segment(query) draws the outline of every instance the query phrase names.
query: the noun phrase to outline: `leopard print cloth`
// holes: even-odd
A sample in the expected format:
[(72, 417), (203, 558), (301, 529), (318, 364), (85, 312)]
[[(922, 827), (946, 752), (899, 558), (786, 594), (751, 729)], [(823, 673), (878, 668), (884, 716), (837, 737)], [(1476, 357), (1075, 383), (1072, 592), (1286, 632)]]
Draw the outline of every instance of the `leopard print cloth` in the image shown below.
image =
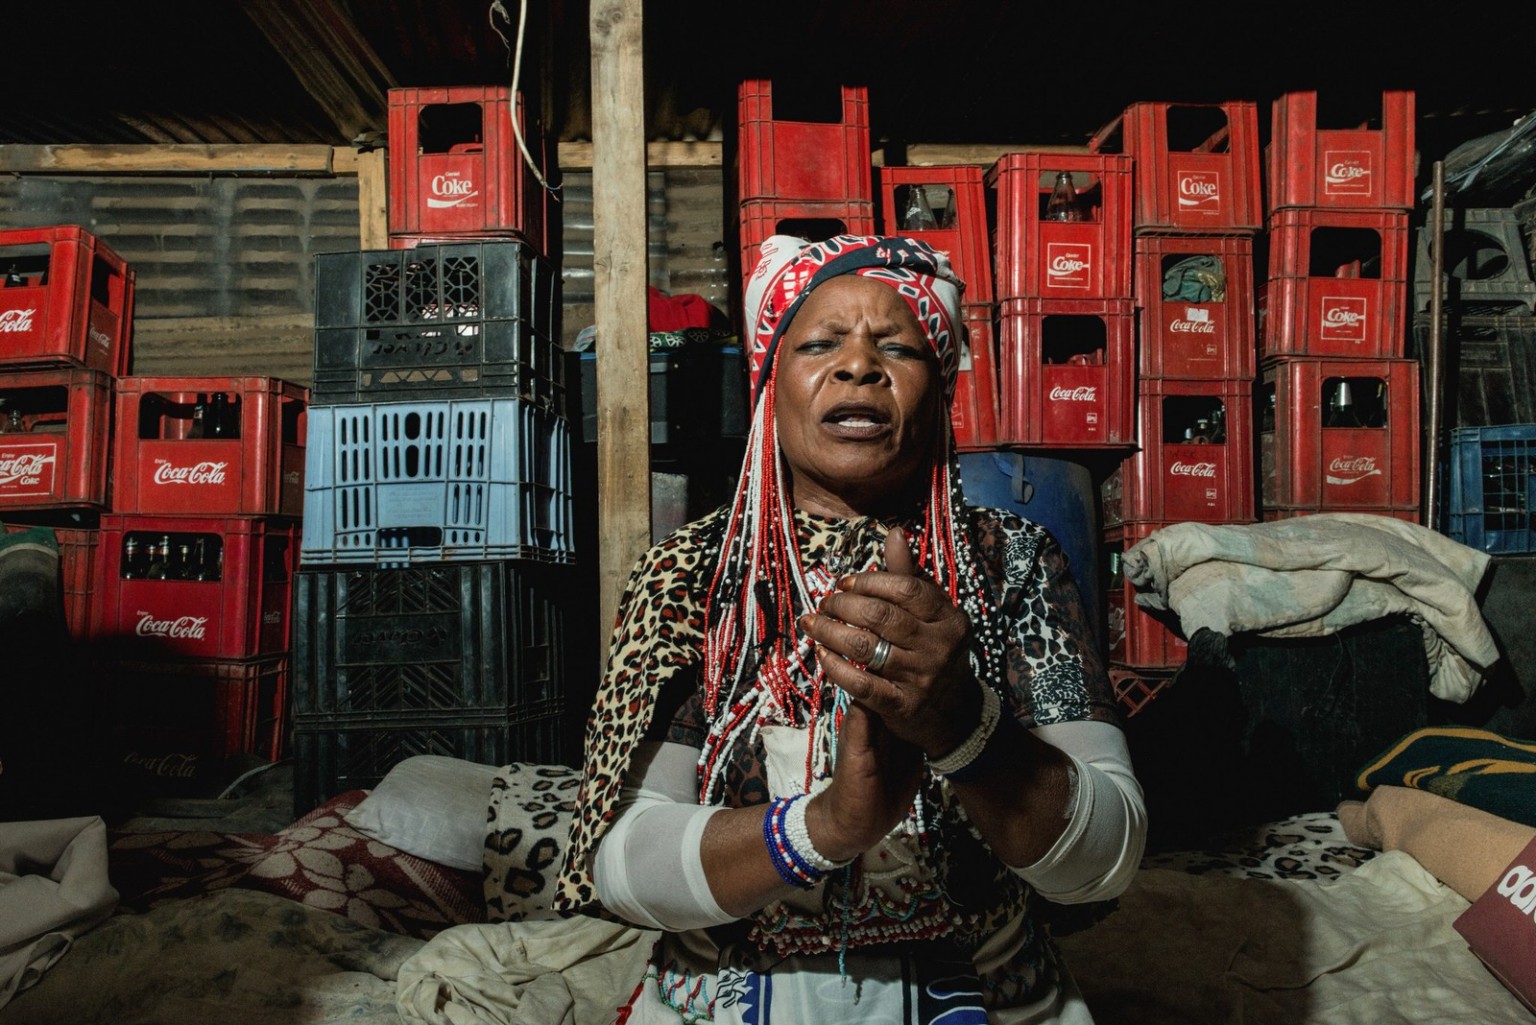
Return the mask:
[[(633, 749), (651, 730), (659, 705), (666, 705), (659, 727), (680, 725), (673, 720), (697, 691), (704, 645), (703, 626), (705, 593), (717, 562), (727, 508), (723, 508), (661, 539), (638, 563), (622, 597), (605, 676), (587, 726), (584, 773), (554, 906), (564, 911), (594, 911), (596, 900), (590, 873), (591, 858), (612, 817)], [(1060, 547), (1045, 529), (1006, 511), (965, 507), (962, 512), (996, 613), (1003, 617), (1007, 642), (1007, 693), (1017, 720), (1025, 727), (1091, 719), (1120, 724), (1120, 711), (1094, 646), (1079, 641), (1094, 636)], [(820, 565), (841, 538), (841, 521), (795, 512), (803, 566)], [(725, 790), (728, 803), (747, 805), (766, 800), (760, 757), (742, 757)]]

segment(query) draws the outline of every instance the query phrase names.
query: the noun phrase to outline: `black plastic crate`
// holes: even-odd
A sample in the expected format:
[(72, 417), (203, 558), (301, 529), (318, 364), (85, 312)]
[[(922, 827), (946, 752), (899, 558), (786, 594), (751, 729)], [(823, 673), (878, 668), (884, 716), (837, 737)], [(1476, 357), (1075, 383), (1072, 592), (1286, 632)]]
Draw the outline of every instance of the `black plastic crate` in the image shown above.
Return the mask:
[[(654, 349), (650, 352), (648, 377), (651, 445), (686, 447), (708, 440), (745, 437), (750, 426), (748, 388), (741, 347), (702, 343), (667, 349)], [(580, 441), (596, 442), (598, 414), (595, 349), (571, 354), (577, 362), (580, 385)]]
[(315, 335), (310, 404), (339, 404), (398, 399), (515, 396), (564, 413), (564, 365), (556, 329), (560, 298), (559, 269), (523, 241), (511, 238), (391, 249), (318, 254), (315, 258)]
[[(1444, 341), (1447, 372), (1446, 405), (1446, 426), (1477, 427), (1536, 422), (1536, 317), (1508, 315), (1491, 317), (1446, 318)], [(1422, 360), (1427, 350), (1431, 318), (1421, 314), (1414, 322), (1408, 357)]]
[(572, 567), (523, 561), (431, 563), (393, 570), (370, 567), (301, 571), (296, 577), (294, 711), (296, 716), (361, 716), (377, 722), (391, 716), (413, 719), (450, 712), (480, 713), (497, 717), (560, 700), (566, 693), (567, 608), (576, 589)]
[[(1504, 208), (1448, 209), (1443, 234), (1445, 254), (1442, 301), (1469, 316), (1496, 316), (1511, 313), (1536, 314), (1536, 282), (1532, 276), (1525, 240), (1515, 210)], [(1414, 269), (1413, 296), (1415, 311), (1427, 311), (1431, 301), (1434, 275), (1428, 226), (1418, 228)]]
[(335, 795), (352, 789), (374, 789), (393, 766), (412, 756), (426, 754), (446, 756), (497, 766), (516, 761), (580, 766), (582, 716), (558, 700), (530, 707), (517, 714), (444, 715), (414, 718), (295, 716), (291, 744), (294, 754), (294, 815), (299, 817)]

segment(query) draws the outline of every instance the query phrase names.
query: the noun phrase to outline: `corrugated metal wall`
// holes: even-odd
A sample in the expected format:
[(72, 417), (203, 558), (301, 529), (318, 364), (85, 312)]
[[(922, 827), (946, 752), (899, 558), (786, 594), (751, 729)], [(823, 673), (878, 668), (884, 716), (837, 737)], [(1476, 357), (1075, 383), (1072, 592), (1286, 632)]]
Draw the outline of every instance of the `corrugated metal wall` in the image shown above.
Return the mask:
[[(96, 234), (130, 263), (137, 276), (133, 373), (146, 375), (262, 375), (308, 384), (312, 375), (313, 258), (316, 253), (352, 250), (360, 245), (357, 182), (353, 177), (132, 177), (25, 176), (0, 178), (0, 229), (75, 223)], [(668, 293), (699, 293), (723, 310), (727, 308), (726, 252), (722, 239), (721, 175), (718, 169), (669, 169), (648, 175), (650, 282)], [(568, 347), (593, 316), (593, 249), (591, 172), (566, 173), (562, 187), (564, 309), (563, 340)]]

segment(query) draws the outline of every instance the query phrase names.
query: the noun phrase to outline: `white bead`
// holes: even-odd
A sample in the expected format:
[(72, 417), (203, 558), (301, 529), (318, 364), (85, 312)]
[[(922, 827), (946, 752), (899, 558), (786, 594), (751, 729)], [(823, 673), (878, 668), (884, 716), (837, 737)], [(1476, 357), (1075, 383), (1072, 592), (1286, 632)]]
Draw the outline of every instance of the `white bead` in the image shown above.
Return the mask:
[(995, 690), (981, 684), (982, 698), (981, 720), (971, 735), (950, 753), (938, 759), (929, 759), (930, 768), (941, 775), (955, 772), (971, 764), (980, 756), (1000, 720), (1001, 714), (1001, 701)]

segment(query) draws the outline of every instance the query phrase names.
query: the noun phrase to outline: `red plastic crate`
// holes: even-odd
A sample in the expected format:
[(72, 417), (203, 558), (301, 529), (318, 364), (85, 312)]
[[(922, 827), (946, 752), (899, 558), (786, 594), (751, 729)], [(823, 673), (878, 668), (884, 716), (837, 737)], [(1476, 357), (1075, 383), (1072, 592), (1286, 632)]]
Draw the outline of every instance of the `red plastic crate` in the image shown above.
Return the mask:
[[(111, 507), (117, 513), (162, 513), (196, 515), (303, 515), (307, 390), (298, 384), (266, 377), (129, 377), (118, 380), (116, 390), (117, 425)], [(211, 427), (199, 428), (196, 413), (199, 400), (216, 394), (229, 395), (230, 423), (237, 427), (234, 436), (210, 437)]]
[(1135, 603), (1136, 587), (1124, 578), (1121, 562), (1123, 553), (1169, 523), (1145, 522), (1123, 524), (1105, 531), (1105, 555), (1103, 562), (1108, 569), (1106, 644), (1110, 666), (1144, 669), (1172, 669), (1183, 665), (1187, 658), (1189, 644), (1179, 631), (1177, 617), (1170, 611), (1152, 612)]
[(1256, 234), (1264, 225), (1261, 183), (1257, 107), (1251, 100), (1209, 104), (1139, 102), (1129, 105), (1121, 115), (1099, 130), (1088, 145), (1096, 153), (1125, 153), (1136, 160), (1134, 229), (1139, 232), (1177, 232)]
[(0, 366), (6, 369), (69, 366), (89, 368), (114, 375), (125, 374), (129, 367), (135, 275), (123, 259), (92, 233), (73, 225), (0, 231)]
[[(91, 633), (102, 644), (134, 658), (197, 660), (249, 659), (288, 651), (291, 639), (291, 593), (299, 540), (298, 522), (286, 518), (107, 515), (102, 516)], [(146, 548), (168, 537), (172, 551), (168, 576), (161, 579), (145, 575), (156, 558)], [(209, 579), (185, 578), (204, 566), (210, 566)]]
[[(59, 553), (60, 575), (60, 589), (64, 622), (71, 638), (82, 641), (89, 636), (89, 607), (95, 585), (94, 569), (99, 533), (96, 529), (79, 529), (51, 527)], [(6, 523), (3, 527), (7, 533), (17, 533), (37, 528), (30, 524)]]
[(969, 340), (962, 352), (951, 413), (951, 420), (957, 449), (961, 451), (981, 451), (999, 447), (999, 430), (998, 381), (992, 307), (988, 304), (964, 304), (963, 315)]
[(389, 90), (389, 229), (391, 236), (516, 236), (546, 252), (545, 191), (524, 160), (513, 129), (514, 110), (528, 148), (546, 174), (545, 146), (536, 121), (526, 115), (522, 94), (506, 86), (459, 86), (432, 88), (398, 88)]
[[(1261, 392), (1258, 400), (1261, 507), (1267, 519), (1274, 510), (1382, 512), (1389, 509), (1417, 515), (1420, 504), (1420, 370), (1416, 360), (1346, 360), (1290, 358), (1266, 362), (1261, 371)], [(1324, 426), (1332, 414), (1329, 400), (1341, 380), (1349, 382), (1353, 418), (1366, 426)]]
[(1261, 318), (1261, 356), (1327, 356), (1349, 358), (1400, 358), (1405, 352), (1409, 214), (1393, 211), (1285, 210), (1272, 214), (1269, 232), (1268, 280)]
[(103, 508), (108, 502), (108, 470), (112, 422), (112, 378), (104, 372), (84, 369), (61, 369), (0, 374), (0, 514), (10, 510), (64, 508)]
[[(1253, 522), (1256, 509), (1253, 438), (1253, 386), (1251, 381), (1185, 381), (1143, 378), (1137, 400), (1140, 449), (1123, 460), (1105, 481), (1102, 490), (1104, 525), (1141, 521)], [(1216, 406), (1221, 410), (1220, 442), (1184, 441), (1186, 424)]]
[(1415, 92), (1402, 90), (1383, 91), (1379, 117), (1350, 127), (1318, 127), (1318, 92), (1302, 91), (1283, 94), (1273, 102), (1271, 139), (1266, 151), (1267, 198), (1271, 212), (1284, 208), (1415, 209)]
[(841, 120), (825, 122), (774, 120), (771, 80), (743, 80), (738, 87), (738, 135), (736, 159), (736, 202), (763, 200), (786, 202), (836, 203), (872, 203), (872, 166), (867, 89), (861, 86), (841, 86)]
[(111, 744), (126, 781), (138, 789), (162, 795), (187, 794), (227, 781), (224, 763), (233, 756), (245, 754), (276, 761), (285, 755), (291, 660), (281, 655), (257, 660), (231, 661), (140, 661), (107, 657), (98, 658), (97, 671), (111, 706)]
[[(1253, 240), (1239, 236), (1139, 236), (1134, 239), (1134, 288), (1140, 312), (1140, 372), (1145, 378), (1240, 379), (1251, 382), (1256, 374), (1257, 355)], [(1217, 294), (1203, 289), (1199, 276), (1176, 282), (1168, 278), (1183, 261), (1205, 256), (1218, 262), (1225, 290)], [(1180, 298), (1181, 290), (1194, 298)]]
[(868, 202), (817, 203), (753, 200), (740, 204), (738, 216), (743, 292), (756, 267), (761, 244), (773, 235), (786, 234), (818, 241), (841, 234), (872, 235), (876, 232), (875, 204)]
[[(903, 235), (926, 242), (935, 249), (948, 253), (956, 274), (965, 282), (964, 301), (969, 304), (990, 304), (994, 299), (983, 168), (976, 165), (944, 165), (916, 167), (886, 167), (879, 170), (881, 233), (889, 235)], [(914, 190), (918, 190), (934, 219), (934, 227), (912, 227), (903, 217)]]
[[(997, 297), (1001, 298), (1114, 299), (1132, 296), (1131, 258), (1132, 158), (1125, 156), (1073, 153), (1012, 153), (1001, 155), (985, 174)], [(1075, 189), (1091, 219), (1071, 222), (1044, 220), (1044, 211), (1059, 171), (1071, 172)]]
[[(1262, 510), (1261, 522), (1270, 522), (1325, 512), (1340, 511), (1300, 508), (1277, 508)], [(1412, 523), (1419, 523), (1421, 520), (1419, 511), (1414, 509), (1382, 509), (1361, 508), (1348, 510), (1349, 512), (1383, 516), (1400, 519)]]
[(1135, 444), (1135, 313), (1131, 298), (1077, 301), (1038, 299), (1007, 299), (1000, 306), (998, 336), (1000, 434), (1003, 444), (1064, 449), (1122, 447)]

